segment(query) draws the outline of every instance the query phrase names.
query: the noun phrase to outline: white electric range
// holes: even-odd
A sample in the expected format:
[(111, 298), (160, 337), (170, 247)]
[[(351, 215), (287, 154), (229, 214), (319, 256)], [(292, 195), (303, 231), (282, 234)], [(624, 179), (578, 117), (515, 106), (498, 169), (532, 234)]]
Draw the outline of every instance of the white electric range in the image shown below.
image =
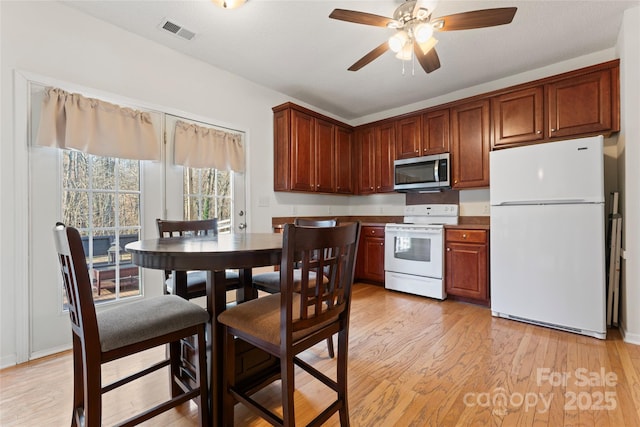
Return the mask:
[(459, 206), (452, 204), (429, 204), (427, 205), (410, 205), (405, 207), (403, 223), (390, 223), (385, 225), (385, 288), (438, 299), (442, 300), (446, 298), (446, 292), (444, 286), (444, 225), (458, 224), (458, 218)]

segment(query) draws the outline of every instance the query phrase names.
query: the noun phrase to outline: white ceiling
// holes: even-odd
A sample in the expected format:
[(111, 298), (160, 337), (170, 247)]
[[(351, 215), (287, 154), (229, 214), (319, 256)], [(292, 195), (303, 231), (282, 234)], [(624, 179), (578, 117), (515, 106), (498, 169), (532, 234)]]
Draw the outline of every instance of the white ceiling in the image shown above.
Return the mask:
[[(348, 67), (390, 36), (394, 30), (339, 21), (327, 18), (334, 8), (351, 9), (390, 17), (402, 0), (359, 1), (355, 0), (250, 0), (238, 10), (223, 10), (207, 0), (189, 1), (132, 1), (99, 0), (95, 1), (64, 1), (64, 3), (122, 28), (329, 112), (344, 119), (349, 120), (435, 97), (454, 91), (606, 49), (615, 47), (624, 9), (640, 5), (640, 1), (594, 0), (549, 1), (527, 0), (474, 1), (440, 0), (433, 17), (479, 9), (516, 6), (518, 10), (511, 24), (489, 28), (437, 33), (438, 43), (436, 47), (442, 67), (427, 75), (416, 62), (414, 75), (412, 62), (405, 62), (405, 75), (402, 74), (402, 62), (388, 52), (357, 72), (347, 71)], [(197, 34), (190, 42), (159, 28), (165, 18)]]

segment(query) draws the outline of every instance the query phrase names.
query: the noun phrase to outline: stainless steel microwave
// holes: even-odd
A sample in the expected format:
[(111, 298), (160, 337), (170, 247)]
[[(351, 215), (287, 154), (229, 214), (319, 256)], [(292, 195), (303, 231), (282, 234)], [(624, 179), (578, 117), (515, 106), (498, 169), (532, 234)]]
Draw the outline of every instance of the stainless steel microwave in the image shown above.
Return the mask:
[(394, 161), (394, 190), (401, 192), (418, 191), (422, 190), (431, 191), (450, 187), (450, 156), (448, 152), (442, 154), (425, 156)]

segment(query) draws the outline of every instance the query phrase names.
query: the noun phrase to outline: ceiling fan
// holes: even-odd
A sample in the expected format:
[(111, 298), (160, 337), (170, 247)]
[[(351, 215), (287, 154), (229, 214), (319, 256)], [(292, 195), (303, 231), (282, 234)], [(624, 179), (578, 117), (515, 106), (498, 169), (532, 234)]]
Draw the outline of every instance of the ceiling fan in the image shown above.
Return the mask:
[(435, 5), (434, 1), (430, 2), (419, 0), (407, 0), (398, 7), (391, 18), (369, 13), (342, 9), (334, 9), (329, 18), (367, 25), (391, 28), (398, 30), (392, 37), (368, 53), (347, 69), (351, 71), (357, 71), (377, 58), (390, 49), (396, 53), (396, 57), (402, 60), (412, 60), (413, 54), (427, 74), (440, 68), (440, 61), (435, 49), (437, 41), (433, 36), (434, 31), (447, 31), (473, 29), (507, 24), (512, 21), (517, 9), (513, 7), (486, 9), (464, 12), (435, 18), (431, 18)]

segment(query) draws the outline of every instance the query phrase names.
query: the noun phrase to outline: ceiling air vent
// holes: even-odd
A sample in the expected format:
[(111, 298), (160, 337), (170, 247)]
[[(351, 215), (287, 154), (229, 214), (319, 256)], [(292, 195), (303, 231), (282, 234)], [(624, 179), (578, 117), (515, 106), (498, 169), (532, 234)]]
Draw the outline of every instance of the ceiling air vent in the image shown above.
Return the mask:
[(175, 35), (185, 39), (190, 40), (195, 36), (195, 33), (175, 23), (168, 20), (163, 20), (159, 27)]

